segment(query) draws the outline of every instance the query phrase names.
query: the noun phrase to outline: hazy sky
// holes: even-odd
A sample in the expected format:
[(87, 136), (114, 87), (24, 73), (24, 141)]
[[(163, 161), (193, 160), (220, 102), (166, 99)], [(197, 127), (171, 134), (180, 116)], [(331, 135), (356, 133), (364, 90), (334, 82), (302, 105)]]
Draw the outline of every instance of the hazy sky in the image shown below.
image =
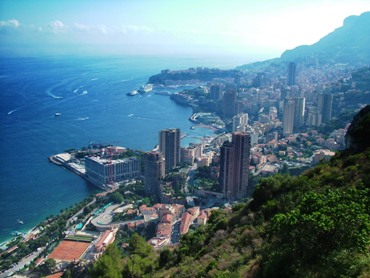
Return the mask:
[(350, 15), (357, 15), (370, 10), (370, 0), (258, 0), (183, 0), (42, 0), (0, 0), (0, 49), (2, 53), (30, 55), (53, 54), (139, 54), (194, 55), (206, 55), (239, 56), (248, 57), (254, 60), (278, 57), (285, 50), (304, 44), (312, 44), (342, 25), (344, 19)]

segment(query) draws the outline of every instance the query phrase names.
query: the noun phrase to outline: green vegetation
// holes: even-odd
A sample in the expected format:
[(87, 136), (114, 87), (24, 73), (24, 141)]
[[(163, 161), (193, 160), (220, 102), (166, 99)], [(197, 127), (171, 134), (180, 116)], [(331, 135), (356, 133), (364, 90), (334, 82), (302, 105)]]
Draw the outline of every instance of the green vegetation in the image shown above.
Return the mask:
[(164, 181), (166, 182), (170, 182), (171, 183), (171, 187), (174, 192), (174, 196), (180, 196), (184, 195), (182, 193), (185, 186), (186, 180), (186, 174), (178, 172), (170, 172), (166, 177)]
[(218, 179), (211, 174), (211, 167), (209, 166), (200, 166), (202, 167), (198, 167), (195, 173), (194, 178), (193, 184), (195, 188), (197, 188), (215, 192), (222, 192), (222, 188), (220, 186)]
[(103, 255), (94, 265), (95, 266), (91, 269), (90, 274), (92, 277), (111, 278), (118, 278), (123, 276), (121, 274), (122, 270), (122, 264), (121, 262), (122, 256), (121, 252), (116, 245), (112, 244), (107, 249)]
[(156, 269), (155, 260), (156, 255), (151, 246), (141, 237), (135, 233), (131, 238), (128, 249), (128, 254), (123, 261), (122, 258), (122, 253), (115, 244), (109, 246), (107, 250), (104, 254), (94, 265), (90, 272), (91, 277), (101, 278), (106, 277), (108, 278), (121, 277), (142, 277), (146, 274), (150, 274)]
[(44, 264), (41, 265), (38, 269), (39, 272), (44, 276), (51, 274), (54, 270), (56, 266), (56, 263), (54, 259), (49, 258), (45, 260)]
[(113, 192), (115, 193), (110, 194), (109, 198), (111, 202), (118, 204), (122, 203), (124, 200), (124, 198), (121, 193), (117, 192)]

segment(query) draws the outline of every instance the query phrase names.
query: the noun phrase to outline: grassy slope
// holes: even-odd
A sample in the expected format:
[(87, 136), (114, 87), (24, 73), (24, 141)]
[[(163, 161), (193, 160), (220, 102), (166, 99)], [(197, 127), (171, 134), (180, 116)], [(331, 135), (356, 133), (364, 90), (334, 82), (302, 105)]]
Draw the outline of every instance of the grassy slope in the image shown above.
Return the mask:
[(369, 249), (370, 237), (370, 192), (370, 149), (365, 152), (354, 155), (338, 154), (331, 162), (321, 164), (297, 177), (279, 175), (263, 179), (255, 192), (253, 201), (247, 205), (240, 205), (231, 213), (216, 213), (211, 219), (209, 224), (182, 238), (180, 248), (172, 252), (168, 263), (156, 271), (156, 277), (170, 276), (183, 277), (282, 277), (338, 277), (342, 274), (346, 277), (369, 277), (370, 269)]

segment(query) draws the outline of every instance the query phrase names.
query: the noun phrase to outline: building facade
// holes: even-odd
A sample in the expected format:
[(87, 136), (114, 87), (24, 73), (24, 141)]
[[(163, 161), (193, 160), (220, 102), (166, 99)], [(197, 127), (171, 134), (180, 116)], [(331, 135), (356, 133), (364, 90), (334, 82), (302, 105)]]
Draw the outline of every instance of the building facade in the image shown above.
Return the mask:
[(247, 191), (249, 174), (250, 138), (248, 134), (243, 132), (236, 132), (232, 134), (232, 142), (225, 142), (221, 148), (220, 165), (220, 183), (223, 189), (224, 198), (230, 201), (240, 199), (246, 196)]
[(159, 194), (160, 186), (160, 182), (165, 176), (165, 161), (161, 153), (152, 151), (145, 153), (144, 159), (144, 170), (145, 168), (144, 183), (145, 193), (148, 195), (155, 195)]
[(324, 123), (325, 123), (331, 120), (332, 115), (332, 111), (333, 95), (331, 94), (320, 94), (318, 98), (318, 110), (321, 115), (321, 122)]
[(304, 125), (305, 113), (305, 98), (303, 97), (295, 97), (294, 100), (294, 116), (293, 125), (294, 129), (298, 129)]
[(238, 131), (245, 132), (248, 124), (248, 114), (246, 113), (241, 113), (234, 116), (233, 117), (233, 130), (231, 131), (235, 132)]
[(180, 142), (180, 129), (167, 129), (165, 130), (161, 130), (159, 133), (159, 150), (160, 152), (163, 156), (165, 160), (165, 170), (166, 174), (168, 173), (180, 163), (180, 149), (181, 151)]
[(291, 98), (286, 98), (284, 99), (283, 118), (283, 131), (284, 137), (293, 133), (294, 123), (294, 113), (295, 103), (293, 99)]
[(202, 144), (196, 144), (190, 143), (190, 145), (189, 146), (185, 148), (181, 148), (181, 162), (184, 163), (188, 163), (191, 165), (193, 165), (195, 161), (195, 160), (199, 160), (202, 158), (203, 148)]
[(132, 179), (139, 178), (141, 173), (141, 164), (140, 159), (134, 157), (122, 159), (112, 160), (102, 158), (98, 157), (85, 157), (86, 176), (90, 182), (100, 187), (106, 187), (109, 183)]
[(235, 90), (227, 90), (223, 96), (223, 113), (224, 117), (228, 118), (232, 118), (236, 113), (236, 106), (237, 94)]
[(294, 62), (290, 62), (288, 66), (288, 78), (287, 83), (290, 87), (291, 86), (296, 84), (296, 64)]

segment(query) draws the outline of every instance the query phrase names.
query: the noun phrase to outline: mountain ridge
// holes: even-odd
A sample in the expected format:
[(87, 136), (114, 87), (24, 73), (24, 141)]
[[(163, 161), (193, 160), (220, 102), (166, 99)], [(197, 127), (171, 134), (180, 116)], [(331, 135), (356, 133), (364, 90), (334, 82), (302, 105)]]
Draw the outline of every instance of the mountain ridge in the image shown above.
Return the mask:
[(308, 58), (314, 58), (319, 60), (319, 62), (332, 63), (370, 63), (370, 53), (369, 49), (370, 41), (370, 12), (368, 11), (358, 16), (352, 15), (344, 19), (343, 26), (336, 29), (322, 38), (317, 42), (311, 45), (302, 45), (290, 50), (286, 50), (279, 58), (283, 61), (293, 61)]

